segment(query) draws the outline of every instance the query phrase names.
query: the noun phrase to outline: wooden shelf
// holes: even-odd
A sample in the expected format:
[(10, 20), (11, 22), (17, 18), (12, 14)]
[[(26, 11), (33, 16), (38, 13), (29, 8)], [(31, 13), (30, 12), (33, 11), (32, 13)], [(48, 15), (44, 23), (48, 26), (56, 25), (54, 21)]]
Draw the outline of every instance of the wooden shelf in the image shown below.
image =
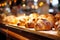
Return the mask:
[(47, 31), (35, 31), (34, 29), (24, 28), (19, 27), (15, 26), (8, 26), (6, 27), (15, 29), (20, 30), (31, 33), (42, 36), (53, 39), (60, 40), (60, 35), (58, 35), (58, 31), (51, 31), (53, 30)]
[(28, 38), (24, 37), (23, 36), (11, 31), (3, 28), (0, 28), (0, 30), (8, 35), (10, 35), (10, 36), (15, 38), (19, 40), (30, 40)]

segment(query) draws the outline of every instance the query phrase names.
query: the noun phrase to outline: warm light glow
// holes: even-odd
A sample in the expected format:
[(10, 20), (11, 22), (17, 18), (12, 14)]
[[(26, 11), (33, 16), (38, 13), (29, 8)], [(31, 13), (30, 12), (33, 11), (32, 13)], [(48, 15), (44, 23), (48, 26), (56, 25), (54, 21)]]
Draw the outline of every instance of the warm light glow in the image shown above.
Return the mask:
[(13, 3), (10, 1), (9, 4), (10, 5)]
[(7, 5), (6, 1), (4, 4), (5, 5)]
[(38, 6), (35, 6), (35, 9), (38, 9)]
[(31, 9), (34, 9), (34, 5), (30, 6), (33, 8)]
[(1, 3), (0, 6), (1, 8)]
[(20, 20), (24, 21), (24, 19), (26, 16), (26, 14), (23, 14), (19, 16), (18, 15), (17, 19)]
[(2, 5), (3, 6), (5, 6), (3, 2)]
[(50, 3), (52, 3), (52, 0), (50, 0)]
[(29, 15), (30, 19), (31, 17), (32, 19), (37, 17), (38, 15), (35, 13), (33, 13)]
[(45, 3), (41, 2), (40, 1), (39, 6), (43, 6), (43, 4)]
[(34, 0), (34, 2), (37, 2), (39, 0)]
[(15, 4), (17, 0), (14, 0), (14, 2)]
[(23, 4), (23, 8), (24, 7), (27, 5)]
[(24, 1), (26, 0), (22, 0)]

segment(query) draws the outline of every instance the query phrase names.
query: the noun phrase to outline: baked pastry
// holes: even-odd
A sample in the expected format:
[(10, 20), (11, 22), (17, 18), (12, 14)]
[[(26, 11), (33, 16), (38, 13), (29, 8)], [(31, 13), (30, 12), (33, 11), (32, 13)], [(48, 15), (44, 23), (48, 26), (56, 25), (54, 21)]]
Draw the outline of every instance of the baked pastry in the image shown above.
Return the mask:
[(34, 28), (35, 26), (35, 24), (36, 20), (34, 19), (29, 19), (29, 21), (27, 21), (25, 27), (28, 28)]
[(6, 14), (0, 14), (0, 23), (3, 23), (3, 20), (6, 16)]
[(38, 18), (38, 20), (35, 27), (35, 30), (51, 30), (54, 24), (54, 17), (50, 14), (42, 14), (44, 15), (40, 15)]
[(28, 28), (34, 28), (37, 21), (38, 14), (34, 13), (29, 15), (29, 19), (26, 23), (25, 27)]
[(56, 21), (60, 20), (60, 13), (57, 13), (55, 16), (55, 21)]
[(20, 21), (19, 22), (17, 25), (18, 26), (25, 26), (26, 22), (29, 20), (29, 16), (20, 16), (16, 18)]
[(53, 27), (57, 30), (60, 30), (60, 20), (59, 20), (55, 22), (55, 26)]
[(15, 16), (11, 15), (12, 16), (8, 16), (3, 19), (4, 23), (7, 24), (11, 25), (19, 23), (18, 22), (18, 21)]
[(38, 19), (45, 19), (49, 21), (50, 22), (54, 23), (54, 16), (51, 14), (43, 14), (39, 16)]
[(28, 28), (34, 28), (35, 27), (35, 23), (31, 23), (33, 22), (29, 23), (26, 23), (25, 27)]
[(34, 13), (33, 13), (28, 16), (31, 18), (37, 18), (39, 15), (40, 14)]
[(54, 26), (55, 30), (58, 30), (60, 27), (60, 13), (57, 13), (55, 16), (55, 22)]
[(45, 19), (40, 19), (42, 20), (38, 20), (36, 24), (35, 29), (35, 30), (39, 31), (37, 30), (51, 30), (52, 26), (52, 24), (48, 21)]

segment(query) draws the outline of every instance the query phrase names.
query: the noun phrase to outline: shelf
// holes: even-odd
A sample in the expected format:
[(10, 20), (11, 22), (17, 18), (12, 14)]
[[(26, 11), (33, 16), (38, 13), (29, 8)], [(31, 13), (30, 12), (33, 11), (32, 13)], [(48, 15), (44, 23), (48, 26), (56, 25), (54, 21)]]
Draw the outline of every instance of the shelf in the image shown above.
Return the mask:
[(35, 34), (42, 36), (53, 39), (60, 39), (60, 35), (58, 35), (58, 31), (51, 31), (53, 30), (47, 31), (35, 31), (34, 29), (26, 28), (19, 27), (15, 26), (7, 26), (9, 27), (20, 30), (28, 32)]
[(24, 28), (16, 26), (7, 25), (6, 28), (10, 29), (9, 28), (20, 30), (27, 32), (38, 35), (42, 36), (53, 39), (60, 40), (60, 35), (58, 35), (58, 31), (51, 31), (53, 30), (47, 31), (36, 31), (33, 29), (28, 28)]

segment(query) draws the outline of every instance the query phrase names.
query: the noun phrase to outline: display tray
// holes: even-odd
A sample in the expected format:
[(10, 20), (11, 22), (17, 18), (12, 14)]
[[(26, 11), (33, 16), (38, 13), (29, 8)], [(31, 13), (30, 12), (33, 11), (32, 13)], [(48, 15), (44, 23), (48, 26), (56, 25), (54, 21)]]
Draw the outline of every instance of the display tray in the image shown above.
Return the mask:
[(55, 39), (60, 40), (60, 34), (59, 36), (58, 31), (51, 31), (53, 30), (47, 31), (35, 31), (34, 29), (30, 28), (26, 28), (22, 26), (22, 27), (15, 26), (9, 25), (4, 25), (10, 28), (12, 28), (24, 31), (32, 33), (38, 35), (46, 37), (53, 39)]

